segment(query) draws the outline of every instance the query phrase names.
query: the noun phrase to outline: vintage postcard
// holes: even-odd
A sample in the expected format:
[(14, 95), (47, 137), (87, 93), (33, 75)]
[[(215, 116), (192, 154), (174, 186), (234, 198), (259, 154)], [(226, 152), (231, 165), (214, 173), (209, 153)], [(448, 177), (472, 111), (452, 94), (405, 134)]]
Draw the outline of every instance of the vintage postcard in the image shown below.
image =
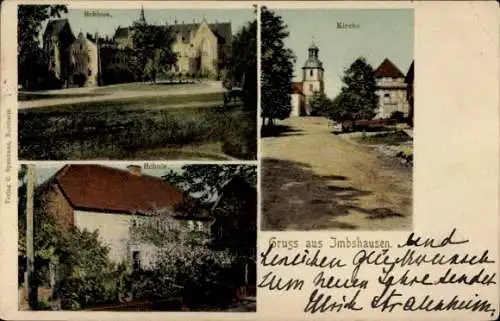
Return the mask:
[(328, 320), (496, 320), (499, 315), (500, 192), (499, 7), (494, 1), (459, 2), (379, 1), (30, 1), (6, 0), (1, 5), (0, 210), (2, 221), (0, 228), (0, 318), (8, 320)]

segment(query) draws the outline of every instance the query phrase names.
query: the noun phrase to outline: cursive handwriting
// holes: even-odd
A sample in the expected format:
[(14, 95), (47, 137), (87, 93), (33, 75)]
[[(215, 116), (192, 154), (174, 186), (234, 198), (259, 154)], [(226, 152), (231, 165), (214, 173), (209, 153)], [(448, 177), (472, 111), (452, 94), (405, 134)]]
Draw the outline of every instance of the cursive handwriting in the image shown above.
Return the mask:
[(298, 253), (293, 256), (281, 255), (277, 253), (272, 256), (271, 255), (272, 250), (274, 249), (274, 245), (270, 243), (266, 252), (260, 254), (261, 258), (260, 263), (264, 266), (292, 266), (303, 265), (311, 267), (328, 268), (332, 269), (335, 268), (342, 268), (346, 266), (341, 259), (334, 257), (329, 258), (328, 256), (320, 256), (321, 250), (316, 250), (313, 256), (307, 249), (303, 250), (303, 253)]
[(456, 231), (456, 228), (454, 228), (449, 235), (445, 237), (439, 242), (432, 238), (427, 238), (424, 240), (422, 240), (422, 237), (415, 237), (415, 232), (411, 232), (404, 244), (398, 244), (398, 248), (407, 247), (420, 247), (441, 248), (450, 245), (457, 245), (467, 243), (470, 241), (468, 240), (463, 240), (457, 241), (453, 239), (454, 235)]

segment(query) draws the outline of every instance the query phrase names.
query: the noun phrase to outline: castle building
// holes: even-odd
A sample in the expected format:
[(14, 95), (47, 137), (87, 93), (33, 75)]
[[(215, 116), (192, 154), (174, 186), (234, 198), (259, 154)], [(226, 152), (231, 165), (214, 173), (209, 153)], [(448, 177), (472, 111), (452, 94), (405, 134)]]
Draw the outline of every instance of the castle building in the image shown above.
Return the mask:
[(75, 38), (67, 19), (58, 19), (49, 21), (43, 35), (43, 50), (48, 66), (49, 71), (53, 73), (54, 77), (60, 81), (62, 85), (67, 85), (68, 76), (70, 67), (68, 59), (68, 54), (67, 49), (73, 42)]
[[(160, 28), (169, 28), (174, 35), (175, 39), (172, 48), (177, 57), (177, 64), (170, 70), (174, 73), (187, 74), (193, 74), (197, 73), (206, 76), (217, 76), (220, 71), (218, 67), (218, 61), (225, 56), (229, 56), (232, 38), (231, 23), (209, 23), (204, 19), (199, 23), (177, 23), (177, 21), (172, 25), (156, 26)], [(119, 27), (115, 32), (114, 39), (119, 49), (133, 48), (133, 27)], [(141, 8), (139, 22), (146, 23), (143, 9)]]
[(70, 65), (69, 80), (71, 84), (87, 87), (97, 86), (98, 84), (99, 67), (98, 56), (98, 47), (95, 41), (92, 41), (89, 37), (85, 36), (80, 32), (78, 36), (69, 48), (69, 61)]
[(405, 81), (405, 76), (390, 60), (386, 58), (375, 71), (376, 85), (376, 93), (379, 98), (379, 102), (375, 118), (381, 119), (384, 118), (389, 118), (395, 112), (401, 112), (406, 117), (408, 116), (409, 108), (409, 104), (407, 98), (407, 85)]
[[(81, 33), (75, 38), (67, 19), (49, 20), (43, 36), (43, 49), (49, 69), (60, 83), (58, 88), (79, 86), (84, 87), (125, 82), (138, 81), (138, 75), (130, 68), (133, 46), (133, 27), (118, 27), (112, 39), (106, 39), (95, 37)], [(204, 18), (201, 22), (185, 23), (169, 25), (155, 26), (159, 28), (168, 28), (175, 38), (171, 48), (177, 57), (177, 63), (170, 71), (173, 76), (190, 76), (194, 75), (218, 78), (221, 72), (219, 65), (220, 60), (230, 56), (232, 38), (231, 23), (208, 23)], [(138, 21), (146, 25), (146, 19), (142, 7)]]
[(302, 81), (293, 83), (291, 99), (291, 103), (292, 107), (291, 116), (311, 116), (312, 111), (308, 103), (315, 93), (324, 93), (324, 70), (323, 65), (318, 56), (319, 48), (313, 43), (308, 49), (308, 58), (302, 68)]

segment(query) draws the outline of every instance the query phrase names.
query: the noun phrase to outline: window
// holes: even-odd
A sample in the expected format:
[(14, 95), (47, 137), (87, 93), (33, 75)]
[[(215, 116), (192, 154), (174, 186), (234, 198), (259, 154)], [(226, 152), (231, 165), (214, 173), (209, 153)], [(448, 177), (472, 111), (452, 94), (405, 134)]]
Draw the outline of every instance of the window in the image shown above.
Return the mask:
[(203, 231), (204, 230), (203, 225), (204, 224), (200, 221), (197, 222), (198, 227), (198, 231)]
[(210, 43), (205, 38), (202, 43), (201, 49), (202, 53), (203, 56), (207, 56), (211, 51)]
[(310, 70), (310, 75), (312, 78), (313, 74), (313, 70)]
[(140, 252), (138, 251), (133, 251), (132, 254), (132, 267), (133, 271), (138, 271), (140, 268)]
[(91, 76), (92, 74), (91, 69), (88, 69), (88, 76)]
[(310, 84), (309, 87), (309, 92), (311, 92), (312, 94), (313, 90), (313, 84)]

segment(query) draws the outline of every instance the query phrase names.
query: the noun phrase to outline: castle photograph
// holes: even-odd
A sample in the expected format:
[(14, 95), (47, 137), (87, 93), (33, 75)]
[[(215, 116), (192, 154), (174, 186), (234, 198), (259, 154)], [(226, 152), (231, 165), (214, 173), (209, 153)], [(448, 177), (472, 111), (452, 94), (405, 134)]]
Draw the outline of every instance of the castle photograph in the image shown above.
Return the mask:
[[(150, 9), (138, 3), (136, 9), (85, 10), (55, 5), (18, 5), (18, 50), (19, 158), (30, 160), (101, 159), (191, 159), (208, 160), (256, 159), (257, 67), (257, 32), (255, 7), (248, 6), (232, 9)], [(76, 112), (82, 117), (72, 117)]]
[[(275, 9), (264, 7), (261, 13), (262, 64), (261, 136), (262, 156), (262, 213), (261, 228), (265, 230), (403, 230), (412, 228), (413, 108), (414, 99), (413, 10), (337, 10)], [(321, 34), (317, 30), (331, 30)]]

